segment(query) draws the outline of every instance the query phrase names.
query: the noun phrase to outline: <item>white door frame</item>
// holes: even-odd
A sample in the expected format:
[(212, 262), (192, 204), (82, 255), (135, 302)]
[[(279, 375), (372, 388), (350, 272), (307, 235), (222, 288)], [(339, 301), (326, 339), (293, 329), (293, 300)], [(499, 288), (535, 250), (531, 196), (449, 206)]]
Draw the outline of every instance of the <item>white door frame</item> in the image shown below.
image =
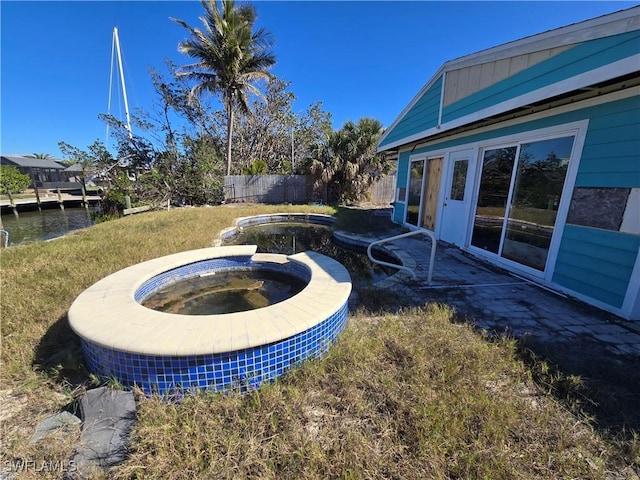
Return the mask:
[[(404, 219), (404, 224), (410, 228), (422, 228), (419, 226), (423, 208), (424, 191), (426, 182), (426, 177), (427, 173), (426, 168), (426, 161), (427, 157), (424, 155), (416, 155), (414, 156), (410, 156), (408, 164), (408, 170), (405, 190), (406, 194), (405, 212)], [(420, 191), (419, 209), (418, 210), (417, 225), (410, 224), (407, 219), (409, 214), (410, 200), (411, 177), (412, 163), (423, 161), (423, 172)]]
[[(474, 197), (478, 148), (468, 148), (463, 150), (450, 151), (446, 157), (446, 161), (443, 173), (439, 203), (441, 211), (439, 212), (436, 232), (439, 239), (452, 243), (461, 248), (466, 247), (469, 238), (471, 209), (474, 204)], [(462, 160), (468, 160), (463, 200), (454, 200), (450, 198), (455, 163)], [(462, 224), (457, 230), (463, 230), (462, 234), (449, 233), (446, 225), (453, 225)]]

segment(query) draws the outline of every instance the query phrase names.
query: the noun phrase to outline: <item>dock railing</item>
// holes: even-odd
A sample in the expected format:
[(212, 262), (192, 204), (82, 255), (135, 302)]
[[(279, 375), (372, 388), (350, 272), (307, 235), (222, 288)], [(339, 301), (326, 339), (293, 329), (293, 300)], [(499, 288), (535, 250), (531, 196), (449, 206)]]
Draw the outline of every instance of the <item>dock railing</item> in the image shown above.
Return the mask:
[(432, 276), (435, 258), (437, 241), (433, 232), (424, 229), (420, 229), (409, 232), (378, 240), (370, 243), (367, 249), (367, 254), (369, 258), (373, 263), (406, 271), (411, 274), (415, 280), (417, 276), (414, 270), (403, 265), (394, 264), (375, 259), (372, 255), (372, 251), (373, 247), (384, 243), (420, 234), (426, 234), (431, 240), (431, 251), (430, 258), (427, 281), (428, 286), (432, 284)]

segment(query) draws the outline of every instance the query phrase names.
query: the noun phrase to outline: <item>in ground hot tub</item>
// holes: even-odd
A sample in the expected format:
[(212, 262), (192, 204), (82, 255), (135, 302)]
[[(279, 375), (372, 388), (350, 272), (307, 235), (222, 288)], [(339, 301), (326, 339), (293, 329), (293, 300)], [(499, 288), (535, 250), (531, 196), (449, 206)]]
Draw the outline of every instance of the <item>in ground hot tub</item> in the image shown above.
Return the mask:
[[(137, 386), (147, 394), (180, 395), (192, 390), (249, 390), (273, 380), (304, 360), (323, 355), (345, 326), (347, 318), (347, 303), (351, 288), (350, 276), (342, 265), (329, 257), (313, 252), (306, 252), (288, 256), (276, 254), (256, 254), (256, 246), (226, 246), (183, 252), (134, 265), (104, 278), (83, 292), (73, 303), (68, 314), (71, 327), (80, 336), (83, 350), (89, 370), (100, 377), (113, 377), (126, 386)], [(302, 289), (288, 297), (266, 305), (250, 284), (247, 290), (253, 292), (254, 307), (232, 313), (190, 314), (157, 311), (142, 304), (155, 293), (173, 284), (233, 271), (259, 271), (261, 275), (288, 276), (302, 282)]]

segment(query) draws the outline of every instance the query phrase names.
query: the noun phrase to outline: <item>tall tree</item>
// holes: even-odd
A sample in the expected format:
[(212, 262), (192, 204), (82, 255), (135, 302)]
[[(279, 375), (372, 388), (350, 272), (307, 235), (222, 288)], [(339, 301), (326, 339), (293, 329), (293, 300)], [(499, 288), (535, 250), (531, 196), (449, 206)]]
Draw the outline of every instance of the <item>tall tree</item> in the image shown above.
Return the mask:
[(180, 75), (192, 81), (196, 82), (190, 93), (193, 98), (208, 93), (220, 96), (225, 108), (227, 119), (226, 157), (227, 165), (227, 176), (231, 173), (231, 150), (234, 121), (234, 108), (238, 108), (243, 112), (249, 112), (248, 101), (248, 93), (263, 97), (255, 82), (261, 80), (270, 80), (272, 76), (268, 71), (275, 63), (275, 57), (270, 50), (273, 43), (270, 33), (263, 28), (253, 31), (257, 15), (255, 9), (249, 5), (236, 6), (234, 0), (223, 0), (219, 8), (217, 0), (201, 0), (205, 13), (200, 18), (203, 25), (202, 29), (192, 27), (182, 20), (172, 19), (189, 31), (192, 37), (179, 44), (178, 50), (197, 61), (182, 67)]
[(297, 166), (302, 165), (302, 160), (307, 157), (311, 146), (325, 139), (331, 130), (330, 114), (321, 110), (321, 104), (313, 104), (305, 111), (293, 112), (293, 105), (297, 96), (287, 89), (291, 84), (280, 79), (274, 79), (267, 85), (264, 101), (256, 100), (252, 102), (251, 113), (247, 116), (238, 111), (234, 137), (233, 152), (234, 158), (238, 159), (243, 171), (251, 171), (257, 165), (266, 164), (266, 170), (259, 173), (282, 174), (290, 174), (295, 172)]
[(111, 169), (115, 161), (110, 154), (104, 145), (100, 140), (95, 140), (88, 148), (88, 150), (83, 150), (79, 148), (62, 141), (58, 142), (58, 146), (64, 157), (66, 157), (65, 162), (69, 165), (76, 165), (80, 169), (81, 175), (81, 179), (83, 186), (92, 176)]

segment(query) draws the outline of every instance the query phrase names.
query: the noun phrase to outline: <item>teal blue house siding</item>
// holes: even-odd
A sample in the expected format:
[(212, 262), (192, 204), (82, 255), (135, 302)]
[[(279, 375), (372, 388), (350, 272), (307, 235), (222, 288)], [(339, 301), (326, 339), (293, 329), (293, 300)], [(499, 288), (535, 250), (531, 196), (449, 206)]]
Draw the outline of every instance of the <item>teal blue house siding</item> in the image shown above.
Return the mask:
[(640, 187), (640, 97), (633, 97), (627, 99), (595, 107), (585, 112), (590, 118), (589, 126), (581, 159), (580, 167), (576, 180), (576, 187), (610, 187), (633, 188)]
[(443, 108), (442, 124), (485, 109), (539, 89), (631, 56), (640, 53), (640, 30), (627, 33), (585, 42), (558, 54), (551, 58), (535, 65), (506, 79)]
[(442, 86), (442, 75), (424, 94), (393, 129), (379, 146), (381, 147), (401, 139), (437, 126), (438, 124)]
[[(612, 102), (544, 118), (533, 121), (501, 128), (452, 140), (447, 140), (414, 150), (413, 154), (443, 150), (461, 145), (487, 141), (495, 138), (512, 135), (582, 120), (589, 119), (589, 125), (576, 182), (576, 187), (618, 187), (627, 188), (640, 187), (640, 97), (636, 96)], [(406, 169), (408, 160), (408, 152), (404, 163), (401, 167), (402, 153), (399, 158), (398, 171), (402, 168)], [(401, 184), (398, 180), (400, 187), (406, 183), (406, 177)]]
[(553, 282), (577, 292), (618, 308), (622, 306), (640, 245), (640, 236), (579, 226), (567, 225), (564, 231), (556, 263)]
[[(469, 174), (467, 182), (473, 182), (474, 194), (464, 206), (469, 213), (460, 219), (469, 236), (473, 225), (473, 215), (481, 174), (482, 149), (565, 135), (580, 128), (564, 192), (558, 207), (558, 217), (548, 257), (553, 264), (543, 271), (533, 271), (516, 265), (494, 254), (480, 252), (466, 240), (457, 242), (491, 261), (583, 299), (626, 318), (640, 319), (640, 293), (637, 276), (640, 259), (640, 226), (633, 216), (638, 214), (637, 197), (640, 186), (640, 95), (637, 82), (640, 72), (640, 31), (638, 25), (640, 6), (630, 8), (547, 32), (446, 62), (404, 110), (379, 143), (379, 151), (398, 151), (397, 189), (406, 189), (411, 158), (443, 155), (445, 159), (440, 194), (452, 176), (452, 152), (475, 151), (477, 170)], [(438, 206), (436, 232), (447, 240), (457, 221)], [(392, 218), (397, 223), (405, 222), (407, 204), (396, 200)], [(552, 51), (554, 56), (540, 60)]]
[[(408, 179), (409, 165), (409, 152), (403, 152), (399, 154), (397, 167), (396, 188), (406, 188)], [(403, 223), (405, 218), (406, 203), (395, 202), (393, 213), (393, 221), (397, 223)]]
[[(589, 119), (589, 122), (576, 179), (575, 187), (601, 187), (640, 188), (640, 96), (635, 96), (536, 120), (467, 136), (453, 140), (446, 140), (409, 152), (401, 152), (398, 161), (398, 187), (405, 187), (409, 156), (427, 152), (441, 152), (447, 149), (467, 144), (486, 142), (496, 138), (520, 134), (539, 129)], [(563, 232), (553, 279), (553, 283), (617, 308), (621, 307), (640, 245), (640, 236), (579, 226), (567, 225)], [(397, 205), (393, 221), (404, 222), (404, 206)]]
[(396, 223), (403, 223), (405, 218), (406, 207), (406, 203), (396, 203), (394, 207), (393, 213), (393, 217), (392, 221)]

